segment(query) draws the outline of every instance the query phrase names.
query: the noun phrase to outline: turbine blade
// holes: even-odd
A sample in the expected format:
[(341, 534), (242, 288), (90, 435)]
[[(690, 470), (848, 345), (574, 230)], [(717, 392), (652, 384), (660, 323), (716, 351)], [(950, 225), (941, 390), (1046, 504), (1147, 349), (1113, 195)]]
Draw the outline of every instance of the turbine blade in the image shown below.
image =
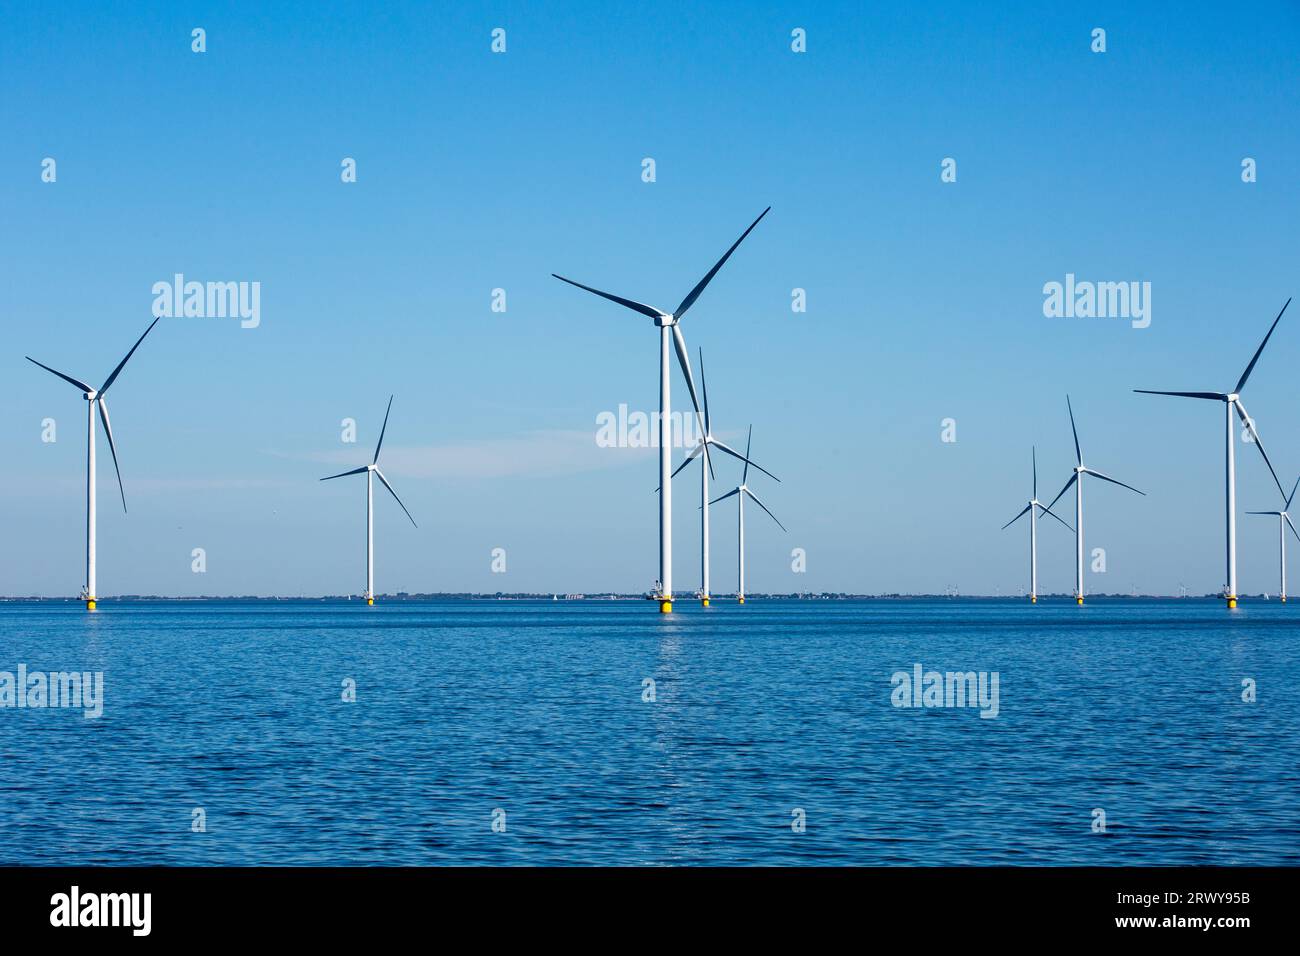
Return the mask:
[(1037, 497), (1037, 480), (1036, 457), (1036, 445), (1032, 449), (1033, 479), (1033, 492), (1032, 496), (1035, 500)]
[(707, 384), (702, 353), (702, 347), (698, 351), (701, 374), (701, 388), (704, 407), (705, 433), (705, 437), (711, 437), (711, 420), (707, 392)]
[(55, 375), (79, 388), (86, 394), (94, 390), (91, 387), (80, 381), (41, 363), (27, 356), (27, 360), (50, 372)]
[(750, 461), (747, 457), (736, 451), (729, 446), (717, 439), (710, 439), (709, 444), (717, 447), (738, 460), (745, 462), (764, 474), (776, 481), (780, 482), (781, 480), (757, 463)]
[(1251, 360), (1236, 386), (1233, 393), (1240, 393), (1244, 387), (1266, 345), (1290, 303), (1292, 299), (1288, 298)]
[(1030, 511), (1033, 505), (1027, 505), (1023, 510), (1018, 513), (1015, 517), (1002, 526), (1000, 530), (1004, 530), (1009, 527)]
[(1067, 394), (1067, 406), (1069, 413), (1076, 452), (1077, 464), (1082, 465), (1082, 460), (1080, 446), (1069, 396)]
[(659, 310), (647, 305), (590, 287), (566, 278), (557, 274), (552, 274), (555, 278), (602, 297), (635, 311), (652, 318), (658, 319), (664, 314)]
[(402, 508), (413, 525), (418, 528), (418, 526), (402, 501), (395, 491), (380, 471), (376, 467), (375, 474), (381, 482), (393, 496), (397, 502)]
[(740, 493), (740, 489), (737, 488), (716, 498), (709, 502), (709, 504), (715, 504), (721, 501), (736, 495)]
[(1289, 515), (1284, 516), (1284, 517), (1287, 524), (1291, 529), (1299, 542), (1300, 540), (1300, 531), (1297, 530)]
[(673, 313), (674, 317), (679, 320), (693, 304), (739, 245), (770, 210), (770, 205), (759, 216), (744, 232), (705, 276), (690, 292)]
[(161, 317), (157, 317), (153, 321), (110, 375), (103, 385), (99, 390), (100, 394), (104, 393), (108, 390), (144, 339), (159, 321)]
[[(701, 449), (705, 446), (703, 441), (692, 450), (677, 468), (671, 473), (670, 478), (674, 478), (694, 460), (700, 455)], [(654, 490), (658, 492), (659, 488)]]
[(1282, 512), (1272, 511), (1248, 511), (1244, 513), (1251, 515), (1272, 516), (1282, 516)]
[(1145, 493), (1133, 487), (1090, 468), (1083, 473), (1102, 479), (1102, 480), (1113, 483), (1133, 491), (1145, 497)]
[(103, 397), (99, 397), (96, 401), (101, 419), (109, 445), (119, 484), (119, 488), (124, 511), (127, 511), (122, 480), (113, 436), (106, 402)]
[(1295, 485), (1291, 494), (1287, 499), (1286, 503), (1285, 510), (1289, 511), (1292, 501), (1295, 496), (1297, 488), (1300, 488), (1300, 477), (1298, 477)]
[(778, 525), (784, 531), (788, 531), (775, 516), (752, 491), (746, 489), (745, 493), (769, 515)]
[(1235, 403), (1240, 418), (1248, 430), (1254, 437), (1254, 443), (1260, 452), (1273, 478), (1282, 498), (1286, 501), (1286, 493), (1267, 455), (1258, 432), (1240, 400)]
[(750, 450), (752, 443), (752, 423), (749, 427), (746, 452), (744, 458), (744, 466), (742, 478), (742, 486), (745, 482), (750, 462)]
[(1055, 504), (1075, 482), (1078, 478), (1078, 473), (1076, 472), (1070, 478), (1058, 494), (1043, 510), (1050, 510), (1051, 506)]
[(1133, 389), (1136, 393), (1168, 396), (1183, 397), (1211, 400), (1222, 401), (1226, 400), (1227, 395), (1222, 393), (1208, 392), (1164, 391), (1137, 389)]
[(363, 466), (352, 470), (318, 479), (321, 481), (330, 480), (341, 477), (364, 473), (369, 469), (365, 466)]
[(387, 407), (383, 424), (372, 462), (372, 464), (377, 464), (380, 450), (384, 437), (386, 431), (386, 427), (394, 396), (390, 395), (390, 399)]
[[(686, 379), (688, 389), (702, 437), (707, 434), (695, 386), (692, 372), (689, 362), (689, 358), (683, 336), (678, 325), (674, 324), (671, 328), (673, 340), (679, 364)], [(710, 470), (712, 475), (711, 463), (708, 459), (706, 451), (706, 463), (710, 463)]]
[(1057, 520), (1073, 533), (1075, 529), (1070, 524), (1062, 519), (1049, 509), (1040, 503), (1039, 507), (1044, 513), (1048, 514)]

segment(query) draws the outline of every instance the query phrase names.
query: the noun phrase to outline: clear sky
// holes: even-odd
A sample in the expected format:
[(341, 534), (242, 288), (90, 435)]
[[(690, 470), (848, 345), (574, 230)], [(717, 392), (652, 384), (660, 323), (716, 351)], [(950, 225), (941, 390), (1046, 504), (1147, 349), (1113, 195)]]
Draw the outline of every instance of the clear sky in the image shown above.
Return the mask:
[[(1300, 291), (1299, 7), (1293, 3), (1102, 5), (745, 4), (668, 4), (4, 4), (0, 48), (0, 269), (4, 353), (0, 363), (0, 594), (76, 594), (83, 579), (85, 405), (75, 390), (23, 360), (24, 354), (99, 385), (151, 319), (153, 283), (172, 279), (261, 282), (260, 326), (225, 318), (164, 318), (111, 390), (113, 422), (131, 512), (123, 516), (105, 443), (100, 443), (99, 593), (356, 595), (364, 588), (364, 481), (316, 479), (369, 460), (389, 394), (396, 394), (381, 464), (421, 526), (415, 530), (382, 490), (376, 495), (377, 590), (576, 591), (648, 589), (657, 572), (654, 452), (595, 446), (599, 413), (657, 406), (657, 336), (649, 321), (550, 278), (552, 272), (671, 309), (765, 205), (773, 207), (681, 324), (692, 351), (703, 346), (717, 431), (734, 445), (754, 423), (753, 457), (784, 480), (751, 483), (790, 530), (786, 535), (755, 511), (747, 522), (750, 589), (1016, 593), (1027, 584), (1027, 529), (998, 530), (1028, 499), (1030, 446), (1038, 444), (1041, 493), (1053, 496), (1074, 464), (1064, 395), (1072, 394), (1087, 462), (1148, 492), (1146, 499), (1097, 481), (1086, 490), (1088, 545), (1107, 548), (1107, 574), (1088, 576), (1089, 590), (1208, 593), (1222, 585), (1222, 409), (1212, 404), (1132, 395), (1132, 387), (1228, 390), (1285, 299)], [(1287, 485), (1300, 469), (1295, 369), (1300, 358), (1300, 311), (1292, 306), (1244, 395)], [(1078, 279), (1151, 282), (1151, 327), (1116, 318), (1045, 318), (1043, 283)], [(1242, 592), (1276, 591), (1276, 525), (1242, 517)], [(695, 467), (676, 492), (676, 589), (698, 584)], [(1071, 590), (1072, 537), (1059, 525), (1041, 531), (1042, 590)], [(735, 588), (735, 508), (715, 511), (714, 591)], [(1241, 446), (1241, 508), (1275, 508), (1278, 495), (1253, 448)], [(791, 573), (793, 547), (807, 550), (807, 573)], [(357, 419), (358, 443), (340, 441), (345, 417)], [(357, 183), (340, 182), (343, 158), (356, 159)], [(807, 312), (791, 312), (791, 289), (806, 289)], [(791, 52), (792, 29), (806, 29), (807, 53)], [(490, 571), (496, 547), (507, 549), (507, 573)], [(956, 159), (957, 182), (941, 182), (941, 161)], [(41, 182), (43, 158), (56, 159), (57, 182)], [(42, 419), (57, 420), (57, 442), (42, 442)], [(206, 53), (191, 52), (193, 28), (206, 29)], [(1093, 28), (1106, 29), (1106, 53), (1091, 52)], [(1242, 183), (1244, 157), (1256, 160), (1258, 182)], [(492, 312), (492, 289), (506, 289), (507, 312)], [(737, 471), (719, 460), (718, 484), (735, 484)], [(506, 53), (490, 51), (495, 27), (506, 29)], [(207, 551), (207, 573), (191, 572), (196, 547)], [(956, 420), (956, 442), (941, 442), (943, 419)], [(656, 182), (641, 181), (644, 158), (656, 160)]]

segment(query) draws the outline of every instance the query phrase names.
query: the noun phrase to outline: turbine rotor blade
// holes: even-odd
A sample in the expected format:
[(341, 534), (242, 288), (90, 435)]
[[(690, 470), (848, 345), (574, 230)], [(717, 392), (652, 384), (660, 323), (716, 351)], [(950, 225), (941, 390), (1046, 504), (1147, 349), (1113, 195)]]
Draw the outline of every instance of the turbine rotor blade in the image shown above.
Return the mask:
[[(694, 382), (688, 354), (683, 336), (678, 325), (674, 323), (671, 327), (673, 340), (679, 364), (686, 379), (688, 389), (702, 437), (707, 434)], [(706, 462), (709, 466), (712, 475), (711, 462), (705, 450)]]
[(742, 477), (742, 486), (745, 482), (750, 462), (750, 450), (752, 443), (752, 424), (750, 424), (748, 434), (746, 452), (744, 458), (744, 467)]
[(1048, 505), (1044, 507), (1044, 510), (1050, 510), (1051, 506), (1055, 504), (1078, 479), (1078, 473), (1076, 472), (1070, 478), (1058, 494)]
[(705, 276), (690, 292), (673, 313), (674, 317), (679, 320), (694, 303), (710, 282), (740, 244), (770, 210), (770, 205), (759, 216), (744, 232)]
[(707, 392), (707, 384), (702, 353), (702, 347), (698, 351), (701, 375), (701, 384), (702, 398), (704, 407), (705, 437), (711, 437), (711, 420)]
[(778, 525), (784, 531), (789, 532), (775, 516), (752, 491), (745, 489), (745, 494), (749, 497), (765, 511)]
[(738, 460), (745, 462), (752, 466), (756, 469), (779, 483), (781, 480), (757, 463), (750, 461), (747, 457), (736, 451), (729, 446), (717, 439), (710, 439), (709, 444), (717, 447)]
[(1236, 386), (1233, 393), (1240, 393), (1244, 387), (1264, 349), (1290, 303), (1292, 299), (1288, 298), (1251, 360)]
[(1037, 480), (1036, 457), (1036, 445), (1032, 449), (1033, 481), (1033, 492), (1032, 496), (1035, 500), (1037, 497)]
[(379, 470), (376, 467), (374, 470), (376, 475), (402, 508), (413, 525), (418, 528), (418, 526), (402, 501), (390, 484)]
[(364, 473), (369, 470), (367, 466), (361, 466), (361, 467), (348, 471), (318, 479), (321, 481), (330, 480), (341, 477)]
[(1266, 463), (1282, 498), (1286, 501), (1286, 493), (1268, 457), (1253, 421), (1249, 416), (1239, 399), (1235, 403), (1239, 417), (1249, 432), (1254, 438), (1254, 443), (1260, 452)]
[(1209, 392), (1163, 391), (1138, 389), (1134, 389), (1134, 393), (1180, 397), (1184, 397), (1209, 400), (1226, 401), (1228, 395), (1221, 393)]
[(664, 315), (661, 311), (650, 306), (587, 286), (553, 273), (553, 277), (572, 285), (612, 301), (632, 310), (657, 320)]
[(1033, 506), (1028, 504), (1023, 510), (1018, 513), (1015, 517), (1002, 526), (1000, 530), (1004, 530), (1016, 522), (1027, 513), (1028, 513)]
[(1095, 470), (1088, 468), (1084, 473), (1101, 479), (1108, 482), (1113, 483), (1142, 495), (1145, 496), (1145, 493), (1129, 485), (1108, 476)]
[(1291, 494), (1287, 499), (1286, 503), (1285, 510), (1289, 511), (1291, 503), (1295, 496), (1297, 488), (1300, 488), (1300, 477), (1298, 477), (1295, 485)]
[(150, 325), (135, 343), (130, 350), (113, 371), (98, 392), (102, 394), (108, 390), (144, 339), (159, 321), (161, 317), (156, 317)]
[(1300, 531), (1297, 530), (1289, 515), (1285, 515), (1284, 519), (1296, 537), (1299, 542), (1300, 540)]
[(390, 399), (387, 407), (383, 424), (372, 462), (372, 464), (377, 464), (380, 450), (386, 430), (387, 421), (388, 421), (394, 396), (390, 395)]
[(123, 485), (108, 412), (105, 399), (101, 396), (96, 401), (101, 419), (109, 445), (118, 481), (124, 512), (127, 512)]
[(1082, 460), (1079, 440), (1069, 397), (1067, 394), (1067, 407), (1069, 411), (1070, 418), (1076, 453), (1077, 464), (1082, 465)]
[(1045, 513), (1051, 516), (1061, 523), (1069, 530), (1073, 533), (1075, 529), (1070, 524), (1062, 519), (1048, 508), (1040, 504), (1039, 503), (1039, 508)]
[(39, 362), (26, 355), (27, 360), (77, 387), (87, 394), (95, 390), (93, 388), (80, 381)]
[[(699, 456), (705, 443), (701, 442), (693, 449), (676, 469), (670, 475), (670, 479), (674, 478), (694, 460)], [(659, 490), (658, 487), (655, 490), (656, 494)]]
[(709, 504), (715, 504), (721, 501), (736, 495), (740, 493), (740, 488), (736, 488), (731, 491), (716, 498), (709, 502)]

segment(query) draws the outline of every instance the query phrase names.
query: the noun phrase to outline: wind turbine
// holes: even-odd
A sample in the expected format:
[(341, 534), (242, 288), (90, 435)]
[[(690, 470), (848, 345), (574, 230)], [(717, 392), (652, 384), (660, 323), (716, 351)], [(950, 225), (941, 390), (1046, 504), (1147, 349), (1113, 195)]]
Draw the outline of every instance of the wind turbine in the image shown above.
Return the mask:
[(96, 470), (95, 411), (97, 407), (108, 440), (118, 480), (124, 513), (126, 509), (125, 498), (105, 396), (107, 392), (138, 347), (160, 319), (156, 317), (98, 390), (27, 356), (28, 360), (82, 390), (87, 403), (87, 487), (86, 582), (83, 596), (88, 611), (94, 611), (97, 605), (96, 558)]
[(709, 478), (711, 467), (708, 448), (714, 446), (726, 453), (756, 468), (779, 482), (780, 479), (736, 451), (715, 437), (711, 430), (711, 419), (707, 394), (707, 387), (701, 348), (698, 352), (701, 372), (701, 386), (704, 409), (704, 431), (701, 440), (672, 474), (670, 478), (675, 477), (692, 461), (703, 455), (704, 459), (701, 466), (701, 598), (702, 606), (709, 607), (711, 594), (710, 583)]
[(658, 602), (661, 612), (668, 613), (672, 611), (671, 496), (670, 346), (676, 349), (677, 358), (685, 377), (697, 420), (701, 414), (684, 339), (679, 328), (679, 322), (739, 245), (771, 209), (769, 205), (692, 290), (672, 313), (587, 286), (553, 273), (553, 277), (607, 299), (653, 319), (660, 332), (660, 420), (659, 424), (660, 506), (660, 565)]
[(1232, 415), (1235, 409), (1264, 459), (1284, 500), (1286, 495), (1263, 447), (1253, 421), (1248, 415), (1241, 401), (1240, 396), (1258, 360), (1291, 300), (1289, 297), (1231, 393), (1206, 392), (1161, 391), (1134, 389), (1139, 393), (1182, 397), (1223, 402), (1225, 406), (1226, 434), (1225, 456), (1227, 605), (1229, 609), (1236, 608), (1238, 603), (1236, 547), (1235, 454), (1235, 428)]
[(1040, 509), (1045, 513), (1050, 515), (1072, 531), (1069, 525), (1052, 512), (1037, 499), (1036, 446), (1032, 451), (1033, 477), (1032, 496), (1025, 508), (1000, 529), (1005, 530), (1026, 514), (1030, 515), (1030, 555), (1031, 559), (1030, 590), (1030, 603), (1037, 603), (1037, 514)]
[(363, 473), (367, 474), (367, 580), (365, 596), (367, 605), (372, 607), (374, 603), (373, 574), (374, 569), (373, 554), (373, 477), (377, 477), (402, 508), (413, 525), (418, 528), (412, 516), (380, 470), (377, 464), (393, 399), (391, 395), (372, 463), (355, 469), (320, 479), (322, 481)]
[[(729, 492), (715, 499), (712, 504), (738, 495), (739, 518), (738, 523), (738, 585), (737, 598), (739, 604), (745, 604), (744, 553), (744, 498), (748, 497), (761, 507), (783, 531), (787, 530), (774, 515), (746, 485), (748, 469), (751, 463), (749, 459), (750, 448), (752, 441), (752, 426), (751, 424), (744, 458), (745, 464), (740, 485)], [(766, 474), (771, 474), (760, 468)]]
[(1082, 478), (1087, 475), (1115, 484), (1145, 496), (1144, 492), (1101, 473), (1084, 465), (1071, 405), (1067, 394), (1067, 401), (1076, 451), (1076, 464), (1072, 476), (1058, 494), (1045, 509), (1049, 510), (1073, 484), (1076, 490), (1076, 524), (1075, 528), (1076, 542), (1076, 602), (1081, 606), (1084, 602), (1083, 567), (1084, 544), (1082, 500)]
[(1287, 498), (1281, 511), (1247, 512), (1253, 515), (1270, 515), (1279, 517), (1280, 533), (1280, 598), (1282, 603), (1286, 603), (1287, 599), (1286, 578), (1286, 530), (1288, 525), (1300, 541), (1300, 535), (1290, 517), (1288, 512), (1297, 490), (1300, 485), (1299, 477), (1291, 493)]

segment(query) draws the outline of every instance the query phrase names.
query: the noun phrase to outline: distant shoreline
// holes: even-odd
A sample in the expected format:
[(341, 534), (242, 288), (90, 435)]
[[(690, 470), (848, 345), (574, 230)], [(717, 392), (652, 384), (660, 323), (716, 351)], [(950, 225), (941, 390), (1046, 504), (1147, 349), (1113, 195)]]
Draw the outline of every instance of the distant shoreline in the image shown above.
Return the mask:
[[(407, 603), (411, 604), (509, 602), (579, 603), (642, 602), (647, 600), (644, 595), (611, 593), (572, 594), (530, 593), (434, 593), (412, 594), (400, 593), (394, 595), (376, 594), (376, 603)], [(794, 602), (824, 601), (967, 602), (997, 602), (1028, 603), (1026, 597), (1014, 595), (882, 594), (828, 593), (811, 594), (746, 594), (746, 600)], [(339, 595), (305, 596), (202, 596), (184, 597), (153, 595), (124, 595), (100, 598), (101, 603), (125, 604), (140, 603), (270, 603), (364, 605), (364, 599)], [(1180, 596), (1153, 594), (1090, 594), (1087, 601), (1222, 601), (1221, 595), (1213, 594)], [(83, 604), (79, 597), (0, 596), (0, 604)], [(1072, 593), (1039, 594), (1039, 602), (1074, 601)], [(674, 599), (679, 603), (697, 600), (694, 594), (681, 594)], [(1276, 598), (1242, 595), (1254, 602), (1268, 602)], [(724, 603), (733, 596), (716, 593), (713, 597), (716, 602)]]

